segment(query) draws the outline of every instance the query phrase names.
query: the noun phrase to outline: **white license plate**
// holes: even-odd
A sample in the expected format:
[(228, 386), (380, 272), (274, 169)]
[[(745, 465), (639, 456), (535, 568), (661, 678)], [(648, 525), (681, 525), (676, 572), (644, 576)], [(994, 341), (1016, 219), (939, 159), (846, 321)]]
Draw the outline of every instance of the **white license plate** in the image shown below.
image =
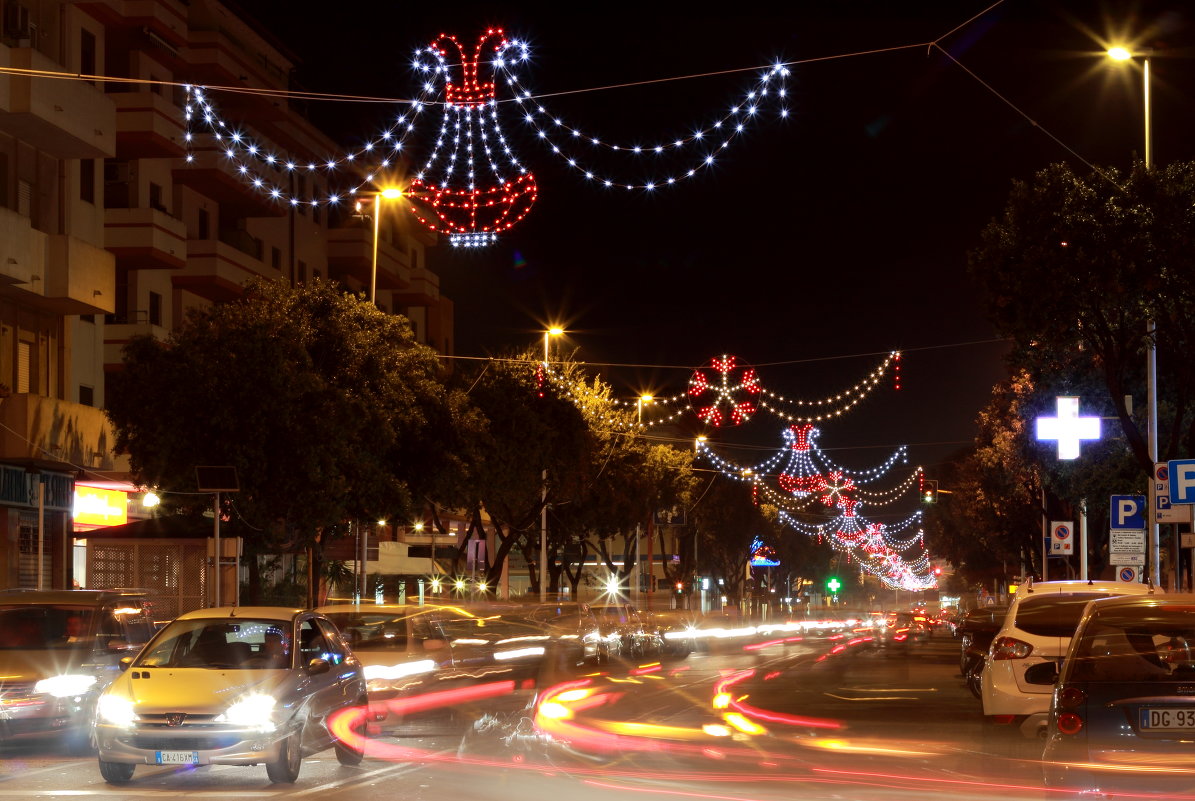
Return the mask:
[(1140, 710), (1140, 728), (1144, 730), (1195, 730), (1195, 706), (1186, 708), (1144, 708)]
[(199, 764), (199, 756), (197, 751), (156, 751), (156, 764), (162, 765), (185, 764)]

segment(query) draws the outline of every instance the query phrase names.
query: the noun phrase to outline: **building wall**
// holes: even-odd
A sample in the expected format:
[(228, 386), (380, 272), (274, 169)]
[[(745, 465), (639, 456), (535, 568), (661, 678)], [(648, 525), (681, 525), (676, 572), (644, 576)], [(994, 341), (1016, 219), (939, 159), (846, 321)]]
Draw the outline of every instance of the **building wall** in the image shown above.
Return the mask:
[[(136, 334), (165, 338), (189, 312), (237, 297), (248, 277), (267, 276), (294, 284), (317, 276), (338, 280), (351, 290), (368, 291), (368, 273), (360, 264), (366, 241), (350, 231), (348, 257), (330, 258), (329, 241), (336, 235), (326, 210), (280, 208), (228, 175), (189, 169), (183, 158), (183, 89), (170, 83), (175, 79), (259, 88), (287, 88), (293, 64), (266, 36), (217, 0), (78, 0), (66, 4), (31, 0), (0, 0), (0, 66), (138, 79), (145, 83), (48, 79), (0, 73), (0, 421), (14, 430), (0, 437), (0, 469), (50, 469), (69, 475), (102, 468), (107, 478), (127, 474), (127, 462), (112, 454), (113, 434), (103, 415), (105, 375), (120, 369), (122, 347)], [(430, 320), (420, 327), (420, 340), (439, 348), (450, 345), (451, 304), (438, 296), (438, 277), (426, 270), (426, 249), (435, 245), (436, 237), (394, 214), (381, 221), (387, 257), (378, 263), (386, 284), (376, 297), (381, 307), (394, 313), (410, 309)], [(256, 140), (298, 157), (318, 158), (341, 149), (280, 98), (252, 99), (229, 95), (227, 110)], [(0, 497), (0, 587), (28, 583), (19, 567), (22, 541), (27, 547), (29, 507)], [(57, 534), (48, 580), (70, 584), (69, 551)], [(70, 515), (55, 511), (59, 535), (69, 530)]]

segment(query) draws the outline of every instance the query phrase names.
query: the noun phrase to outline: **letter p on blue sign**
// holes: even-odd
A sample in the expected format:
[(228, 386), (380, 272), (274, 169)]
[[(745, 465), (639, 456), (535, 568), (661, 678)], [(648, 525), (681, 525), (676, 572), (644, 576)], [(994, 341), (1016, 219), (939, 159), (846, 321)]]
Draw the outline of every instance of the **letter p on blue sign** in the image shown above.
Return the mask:
[(1183, 460), (1172, 460), (1168, 462), (1170, 477), (1170, 503), (1175, 504), (1195, 504), (1195, 459), (1187, 459)]
[(1144, 496), (1130, 495), (1115, 495), (1111, 497), (1110, 512), (1110, 529), (1145, 529), (1146, 503)]

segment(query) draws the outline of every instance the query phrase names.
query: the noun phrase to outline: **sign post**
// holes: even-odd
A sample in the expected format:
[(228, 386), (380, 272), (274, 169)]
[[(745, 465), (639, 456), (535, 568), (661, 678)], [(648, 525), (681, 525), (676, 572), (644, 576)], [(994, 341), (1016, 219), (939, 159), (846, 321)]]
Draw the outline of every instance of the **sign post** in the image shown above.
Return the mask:
[(1146, 524), (1148, 508), (1146, 496), (1130, 495), (1113, 495), (1110, 500), (1109, 556), (1115, 567), (1117, 582), (1141, 582), (1144, 571), (1146, 548)]

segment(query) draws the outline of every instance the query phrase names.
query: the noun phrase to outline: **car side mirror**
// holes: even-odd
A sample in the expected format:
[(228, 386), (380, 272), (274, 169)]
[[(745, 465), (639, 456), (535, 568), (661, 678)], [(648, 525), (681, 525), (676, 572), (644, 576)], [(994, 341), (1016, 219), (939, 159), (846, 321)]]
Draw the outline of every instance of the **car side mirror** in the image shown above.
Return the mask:
[(1025, 681), (1030, 684), (1037, 685), (1052, 685), (1057, 681), (1059, 674), (1059, 669), (1058, 664), (1052, 661), (1048, 661), (1031, 666), (1026, 671), (1024, 675)]
[(330, 668), (330, 664), (326, 659), (316, 657), (310, 660), (306, 668), (308, 673), (312, 675), (317, 675), (328, 672)]
[(130, 666), (134, 658), (135, 657), (127, 656), (119, 659), (119, 667), (121, 671), (126, 671)]

